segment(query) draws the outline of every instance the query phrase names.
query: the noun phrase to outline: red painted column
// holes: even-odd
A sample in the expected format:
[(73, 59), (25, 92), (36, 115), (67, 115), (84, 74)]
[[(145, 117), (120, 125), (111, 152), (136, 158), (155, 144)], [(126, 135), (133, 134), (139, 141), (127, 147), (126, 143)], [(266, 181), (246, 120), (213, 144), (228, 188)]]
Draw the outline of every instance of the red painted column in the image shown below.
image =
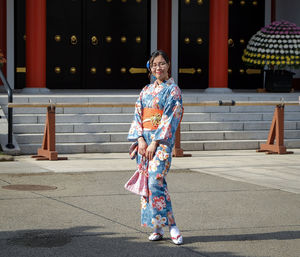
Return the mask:
[[(7, 41), (6, 28), (7, 25), (6, 20), (6, 0), (0, 0), (0, 48), (5, 58), (7, 58), (6, 39)], [(2, 68), (5, 76), (6, 74), (6, 64), (4, 64), (4, 65)], [(4, 85), (3, 84), (0, 78), (0, 85)]]
[(275, 21), (276, 19), (276, 0), (272, 0), (271, 3), (271, 22)]
[[(157, 43), (158, 49), (165, 51), (171, 60), (171, 46), (172, 48), (171, 39), (171, 33), (172, 11), (172, 1), (170, 0), (158, 0), (157, 6), (158, 10), (158, 22)], [(180, 138), (180, 126), (179, 126), (176, 132), (176, 136), (175, 145), (173, 151), (173, 156), (178, 157), (183, 157), (184, 155), (182, 147), (181, 149)]]
[(210, 21), (209, 44), (209, 88), (228, 88), (228, 22), (228, 0), (210, 0)]
[(46, 0), (26, 0), (26, 87), (31, 88), (42, 88), (46, 87)]
[(157, 7), (158, 11), (158, 15), (157, 42), (158, 49), (165, 51), (169, 57), (170, 59), (171, 57), (171, 30), (172, 10), (172, 1), (170, 0), (158, 0)]

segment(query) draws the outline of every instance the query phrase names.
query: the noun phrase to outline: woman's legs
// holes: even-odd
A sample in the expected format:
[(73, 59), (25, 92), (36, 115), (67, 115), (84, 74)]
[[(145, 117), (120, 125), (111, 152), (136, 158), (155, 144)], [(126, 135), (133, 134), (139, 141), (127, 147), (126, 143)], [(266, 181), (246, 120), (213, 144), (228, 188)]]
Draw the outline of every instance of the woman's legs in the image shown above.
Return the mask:
[(151, 214), (151, 224), (153, 225), (154, 231), (149, 237), (150, 242), (151, 241), (157, 241), (162, 239), (164, 234), (164, 232), (163, 228), (167, 225), (168, 225), (167, 210), (167, 202), (166, 198), (165, 193), (164, 183), (162, 183), (162, 179), (157, 179), (156, 176), (159, 173), (151, 173), (151, 175), (149, 175), (149, 183), (148, 183), (150, 195), (149, 198), (149, 207)]
[[(149, 240), (154, 241), (162, 239), (164, 233), (163, 228), (168, 225), (170, 229), (171, 237), (177, 240), (180, 234), (179, 230), (176, 226), (175, 220), (172, 209), (171, 199), (168, 190), (167, 186), (166, 177), (170, 168), (172, 157), (172, 153), (171, 149), (167, 146), (160, 144), (157, 149), (154, 157), (149, 163), (148, 168), (148, 172), (149, 176), (148, 179), (149, 197), (141, 197), (141, 222), (143, 226), (152, 227), (155, 231), (150, 235)], [(174, 243), (176, 243), (172, 238)]]
[(164, 227), (170, 223), (175, 225), (175, 221), (172, 213), (172, 209), (171, 200), (168, 192), (166, 178), (168, 171), (169, 171), (172, 157), (171, 149), (164, 145), (160, 144), (157, 148), (154, 158), (149, 162), (148, 171), (149, 176), (148, 180), (149, 194), (149, 201), (152, 212), (152, 223), (154, 228)]

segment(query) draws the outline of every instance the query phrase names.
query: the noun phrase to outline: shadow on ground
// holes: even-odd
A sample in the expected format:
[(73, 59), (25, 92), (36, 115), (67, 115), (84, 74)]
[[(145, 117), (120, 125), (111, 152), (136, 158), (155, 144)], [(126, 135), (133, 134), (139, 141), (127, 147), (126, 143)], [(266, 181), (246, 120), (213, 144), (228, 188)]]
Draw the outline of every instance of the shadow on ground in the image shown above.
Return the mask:
[(226, 242), (233, 241), (231, 242), (238, 241), (253, 241), (274, 240), (291, 240), (300, 239), (300, 231), (277, 231), (279, 232), (261, 233), (248, 234), (228, 235), (219, 235), (205, 236), (185, 237), (185, 243), (188, 244), (198, 242)]
[[(103, 256), (107, 257), (116, 256), (120, 257), (127, 256), (162, 256), (166, 257), (170, 256), (174, 257), (213, 256), (219, 257), (223, 256), (230, 257), (244, 257), (230, 252), (198, 252), (192, 247), (187, 245), (179, 246), (174, 245), (166, 239), (159, 242), (150, 242), (146, 241), (146, 234), (139, 233), (123, 234), (116, 233), (98, 232), (103, 228), (99, 227), (74, 227), (69, 229), (53, 230), (32, 230), (4, 231), (0, 232), (0, 240), (1, 256), (6, 257), (14, 257), (18, 256), (27, 257), (41, 256), (70, 257), (86, 257)], [(238, 236), (186, 237), (186, 243), (213, 241), (242, 240), (242, 235), (236, 235)], [(292, 233), (292, 238), (299, 238), (299, 233)], [(273, 238), (281, 237), (280, 232), (277, 237), (276, 233)], [(260, 235), (251, 235), (260, 239)]]

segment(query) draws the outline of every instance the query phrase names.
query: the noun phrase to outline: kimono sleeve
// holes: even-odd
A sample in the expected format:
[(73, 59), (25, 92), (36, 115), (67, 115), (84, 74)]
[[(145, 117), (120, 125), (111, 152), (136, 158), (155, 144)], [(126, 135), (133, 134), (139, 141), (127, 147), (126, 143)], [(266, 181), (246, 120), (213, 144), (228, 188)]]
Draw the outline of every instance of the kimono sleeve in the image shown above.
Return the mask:
[(143, 91), (145, 90), (142, 90), (136, 102), (135, 107), (135, 111), (133, 120), (131, 124), (131, 125), (127, 139), (130, 141), (135, 141), (140, 137), (141, 137), (143, 133), (142, 120), (142, 103)]
[(163, 144), (169, 145), (170, 146), (174, 143), (176, 131), (181, 120), (183, 114), (182, 101), (181, 92), (178, 86), (173, 84), (170, 92), (168, 96), (164, 107), (163, 114), (160, 124), (155, 134), (155, 136), (153, 140), (158, 141)]

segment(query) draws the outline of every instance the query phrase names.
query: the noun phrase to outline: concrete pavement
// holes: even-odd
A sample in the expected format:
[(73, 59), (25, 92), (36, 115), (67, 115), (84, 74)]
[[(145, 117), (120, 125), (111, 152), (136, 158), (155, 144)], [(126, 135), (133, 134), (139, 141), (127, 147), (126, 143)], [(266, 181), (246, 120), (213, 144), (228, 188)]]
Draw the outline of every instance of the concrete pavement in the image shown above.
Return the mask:
[[(264, 153), (258, 153), (253, 150), (237, 150), (215, 151), (202, 151), (184, 152), (191, 153), (193, 157), (173, 158), (172, 163), (172, 169), (181, 170), (189, 170), (218, 176), (233, 180), (240, 181), (273, 188), (300, 194), (300, 149), (291, 149), (295, 154), (277, 155), (267, 155)], [(115, 171), (133, 171), (136, 167), (135, 162), (129, 159), (126, 153), (94, 153), (89, 154), (81, 154), (59, 155), (69, 158), (65, 161), (37, 161), (29, 156), (23, 155), (19, 156), (15, 156), (15, 162), (6, 162), (0, 163), (0, 173), (35, 173), (54, 172), (58, 173), (71, 172)]]
[[(300, 150), (296, 149), (292, 155), (267, 155), (253, 151), (231, 151), (191, 152), (194, 157), (174, 158), (171, 170), (167, 179), (177, 223), (183, 234), (185, 243), (182, 247), (171, 244), (168, 232), (162, 242), (148, 242), (147, 238), (150, 231), (139, 226), (139, 197), (124, 190), (123, 186), (135, 168), (135, 163), (129, 159), (127, 154), (88, 154), (64, 155), (70, 159), (66, 161), (37, 161), (27, 156), (17, 156), (15, 162), (0, 162), (0, 257), (19, 256), (131, 256), (249, 256), (300, 257)], [(34, 190), (27, 191), (7, 190), (5, 186), (22, 184), (27, 185), (54, 186), (55, 190), (38, 191)]]

